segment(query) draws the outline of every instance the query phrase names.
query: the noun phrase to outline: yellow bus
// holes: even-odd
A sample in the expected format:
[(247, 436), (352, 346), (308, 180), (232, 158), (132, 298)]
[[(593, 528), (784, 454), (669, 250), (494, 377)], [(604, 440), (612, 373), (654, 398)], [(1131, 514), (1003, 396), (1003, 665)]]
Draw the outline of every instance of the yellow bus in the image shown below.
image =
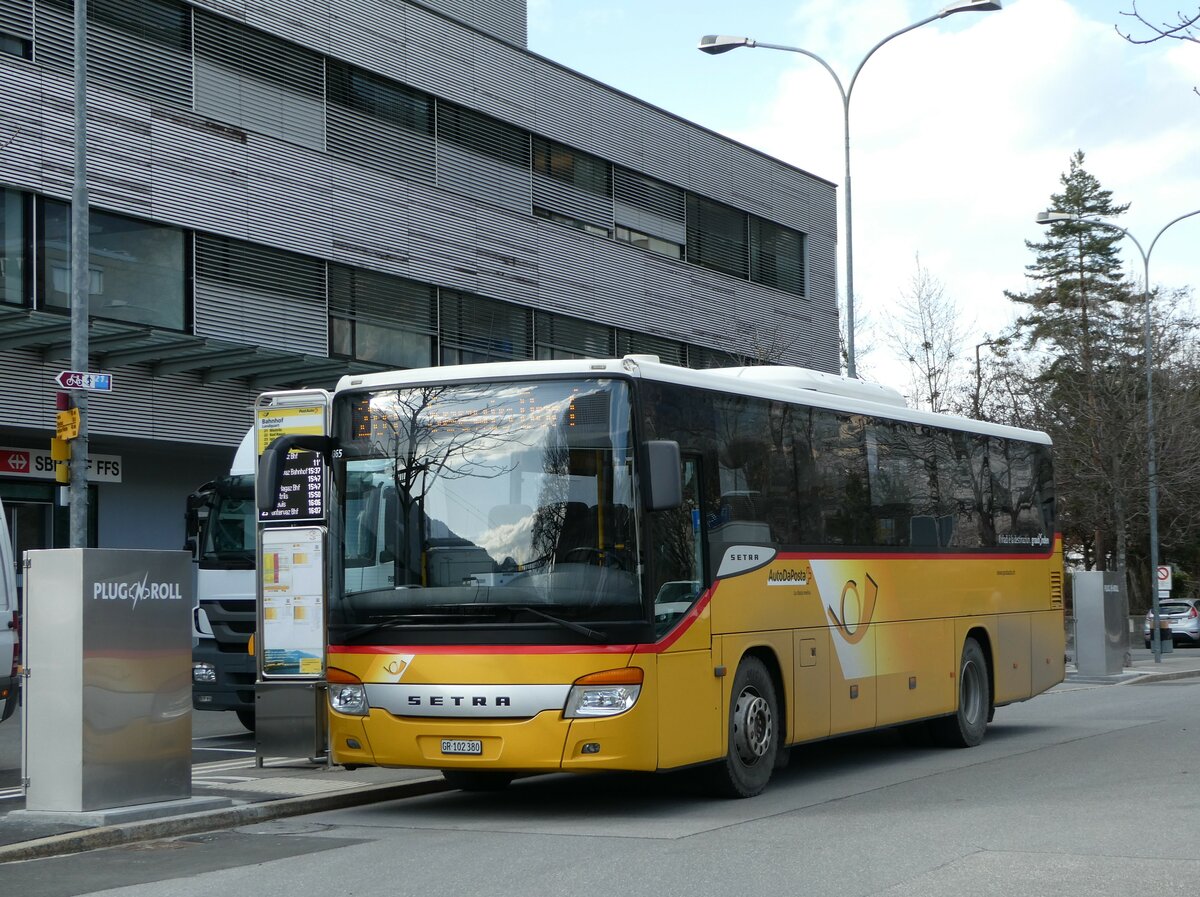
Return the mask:
[[(449, 784), (474, 791), (504, 787), (517, 775), (547, 772), (701, 770), (716, 793), (744, 798), (760, 792), (794, 745), (884, 727), (912, 725), (955, 747), (978, 745), (996, 708), (1043, 692), (1064, 679), (1062, 556), (1056, 533), (1051, 445), (1045, 434), (912, 410), (892, 389), (795, 367), (686, 370), (643, 355), (619, 359), (542, 361), (455, 366), (346, 377), (331, 395), (328, 437), (300, 439), (329, 458), (327, 640), (329, 748), (338, 765), (440, 768)], [(297, 442), (284, 437), (265, 451), (259, 481), (271, 496), (278, 458)]]

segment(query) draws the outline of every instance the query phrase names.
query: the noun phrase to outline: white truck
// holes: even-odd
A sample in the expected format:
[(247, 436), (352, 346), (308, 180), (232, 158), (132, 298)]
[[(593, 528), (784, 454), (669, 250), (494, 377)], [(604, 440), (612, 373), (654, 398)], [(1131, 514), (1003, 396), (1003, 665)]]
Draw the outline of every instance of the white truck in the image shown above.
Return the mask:
[(254, 730), (256, 665), (248, 649), (256, 624), (256, 512), (254, 494), (256, 452), (252, 427), (243, 439), (235, 455), (229, 475), (202, 485), (187, 501), (187, 535), (195, 572), (197, 604), (193, 612), (193, 649), (192, 684), (194, 710), (235, 711), (239, 720), (247, 729)]

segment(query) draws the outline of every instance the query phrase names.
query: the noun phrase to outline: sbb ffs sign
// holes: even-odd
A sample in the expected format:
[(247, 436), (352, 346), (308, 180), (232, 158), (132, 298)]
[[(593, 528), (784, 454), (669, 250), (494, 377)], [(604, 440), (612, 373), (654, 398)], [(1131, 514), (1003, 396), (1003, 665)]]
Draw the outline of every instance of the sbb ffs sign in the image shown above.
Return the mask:
[[(61, 463), (53, 460), (48, 450), (22, 448), (0, 447), (0, 477), (15, 477), (51, 480), (55, 479), (55, 465)], [(121, 483), (122, 479), (122, 456), (93, 454), (88, 456), (87, 467), (89, 481), (96, 482)]]

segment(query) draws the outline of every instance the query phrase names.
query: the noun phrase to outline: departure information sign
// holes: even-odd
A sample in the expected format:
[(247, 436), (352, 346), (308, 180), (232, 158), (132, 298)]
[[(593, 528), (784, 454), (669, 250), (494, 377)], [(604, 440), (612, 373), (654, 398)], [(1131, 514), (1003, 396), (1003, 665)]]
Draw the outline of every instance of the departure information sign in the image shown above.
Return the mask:
[[(316, 452), (297, 450), (288, 452), (282, 473), (274, 507), (259, 509), (259, 521), (274, 523), (324, 520), (326, 515), (325, 498), (325, 463), (321, 455)], [(257, 450), (260, 455), (277, 437), (289, 435), (322, 435), (326, 433), (327, 403), (324, 395), (308, 394), (278, 396), (270, 407), (259, 405), (256, 409), (256, 432)], [(297, 404), (306, 399), (307, 404)]]

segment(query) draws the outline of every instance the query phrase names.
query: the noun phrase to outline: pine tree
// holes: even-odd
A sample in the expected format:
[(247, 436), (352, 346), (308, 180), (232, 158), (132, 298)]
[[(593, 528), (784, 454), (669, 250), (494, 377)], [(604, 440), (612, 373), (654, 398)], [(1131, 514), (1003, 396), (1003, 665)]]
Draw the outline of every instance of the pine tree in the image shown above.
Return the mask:
[(1141, 384), (1138, 378), (1139, 338), (1133, 307), (1141, 302), (1124, 277), (1116, 245), (1123, 235), (1093, 219), (1114, 220), (1129, 207), (1113, 203), (1112, 195), (1084, 167), (1084, 152), (1076, 151), (1060, 181), (1064, 190), (1052, 195), (1050, 208), (1074, 217), (1051, 224), (1045, 241), (1025, 243), (1037, 258), (1026, 269), (1035, 289), (1025, 293), (1005, 292), (1009, 299), (1027, 308), (1014, 327), (1017, 338), (1028, 350), (1040, 350), (1043, 360), (1032, 380), (1041, 393), (1042, 426), (1050, 432), (1057, 446), (1062, 531), (1078, 545), (1090, 547), (1093, 562), (1103, 570), (1110, 552), (1118, 568), (1124, 568), (1130, 511), (1128, 486), (1139, 450)]
[(1037, 288), (1028, 293), (1005, 292), (1009, 299), (1029, 309), (1016, 323), (1016, 329), (1028, 349), (1042, 348), (1054, 358), (1044, 373), (1054, 378), (1066, 364), (1089, 377), (1098, 358), (1103, 359), (1110, 351), (1127, 348), (1128, 334), (1122, 325), (1126, 317), (1123, 307), (1138, 300), (1123, 276), (1117, 245), (1122, 237), (1120, 232), (1087, 219), (1101, 218), (1111, 221), (1127, 211), (1128, 204), (1113, 204), (1111, 191), (1102, 188), (1097, 179), (1083, 168), (1085, 154), (1079, 149), (1071, 158), (1068, 171), (1059, 178), (1064, 190), (1051, 196), (1051, 209), (1077, 217), (1049, 224), (1047, 239), (1041, 242), (1026, 241), (1026, 247), (1037, 254), (1034, 262), (1025, 268)]

